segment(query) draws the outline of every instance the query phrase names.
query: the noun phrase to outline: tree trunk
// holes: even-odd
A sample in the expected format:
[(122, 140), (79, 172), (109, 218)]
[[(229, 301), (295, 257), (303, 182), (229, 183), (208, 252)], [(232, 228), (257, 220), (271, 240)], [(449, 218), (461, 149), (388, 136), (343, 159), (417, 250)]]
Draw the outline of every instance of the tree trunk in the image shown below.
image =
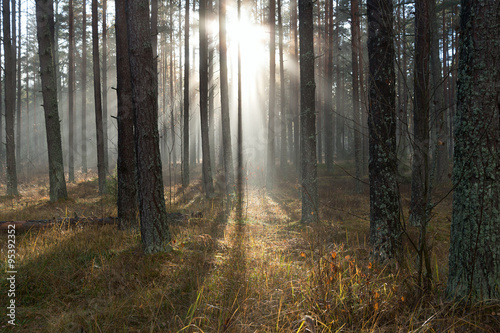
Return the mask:
[(36, 10), (37, 30), (39, 49), (40, 69), (42, 84), (43, 103), (44, 109), (49, 163), (50, 201), (54, 202), (58, 200), (67, 198), (67, 193), (64, 172), (62, 147), (60, 126), (58, 110), (57, 89), (56, 67), (53, 55), (54, 45), (55, 41), (54, 36), (54, 13), (52, 0), (36, 0)]
[(109, 170), (108, 153), (108, 101), (107, 94), (108, 90), (107, 77), (107, 56), (108, 58), (107, 49), (107, 22), (106, 18), (107, 10), (107, 0), (102, 0), (103, 11), (102, 34), (102, 100), (102, 132), (104, 156), (104, 161), (103, 159), (105, 173), (107, 174)]
[(106, 193), (106, 176), (104, 142), (103, 117), (101, 98), (101, 82), (100, 77), (99, 54), (98, 22), (98, 4), (97, 0), (92, 0), (92, 38), (93, 60), (94, 90), (95, 112), (96, 131), (97, 141), (98, 176), (99, 188), (99, 193), (102, 194)]
[(362, 132), (359, 101), (359, 73), (358, 69), (359, 63), (359, 29), (359, 5), (358, 0), (351, 0), (351, 28), (352, 36), (351, 40), (352, 50), (352, 76), (353, 98), (353, 119), (354, 141), (355, 172), (355, 189), (357, 193), (361, 193), (362, 187), (361, 179), (363, 162), (362, 159)]
[(269, 7), (270, 14), (269, 15), (270, 43), (269, 45), (270, 53), (270, 75), (269, 96), (268, 129), (268, 137), (266, 179), (266, 186), (267, 190), (272, 190), (274, 184), (275, 160), (275, 74), (276, 67), (275, 60), (275, 13), (276, 7), (275, 0), (270, 0)]
[(334, 143), (334, 138), (332, 117), (333, 105), (333, 96), (332, 92), (333, 80), (333, 11), (333, 0), (327, 0), (327, 18), (326, 22), (327, 34), (327, 70), (325, 104), (326, 108), (324, 113), (325, 117), (325, 161), (328, 172), (333, 172)]
[[(15, 102), (15, 91), (16, 87), (15, 82), (15, 47), (12, 43), (11, 37), (11, 19), (9, 1), (5, 0), (3, 2), (3, 36), (5, 59), (4, 81), (5, 83), (5, 117), (6, 139), (7, 179), (7, 195), (18, 195), (16, 161), (15, 149), (14, 126)], [(12, 26), (12, 30), (14, 30), (16, 26)]]
[(413, 138), (414, 150), (412, 166), (412, 179), (410, 213), (409, 220), (411, 225), (416, 226), (426, 225), (427, 221), (427, 212), (429, 200), (429, 133), (429, 112), (430, 90), (429, 74), (430, 42), (429, 0), (417, 0), (415, 7), (415, 30), (416, 40), (415, 44), (414, 79), (414, 100), (413, 117), (414, 133)]
[(499, 123), (500, 111), (500, 67), (493, 64), (500, 64), (500, 51), (498, 47), (498, 38), (500, 31), (499, 0), (489, 1), (482, 0), (476, 1), (464, 0), (461, 7), (460, 24), (457, 102), (457, 110), (455, 126), (455, 142), (453, 176), (454, 191), (447, 295), (456, 300), (468, 300), (479, 301), (498, 300), (500, 296), (499, 280), (500, 272), (500, 181), (500, 127)]
[(74, 21), (73, 0), (69, 0), (69, 50), (68, 87), (68, 147), (68, 154), (69, 152), (68, 161), (68, 181), (72, 182), (75, 180), (74, 169), (74, 109), (75, 81), (74, 46), (75, 48), (74, 33)]
[(291, 0), (291, 20), (290, 25), (292, 37), (291, 36), (292, 64), (292, 72), (295, 73), (291, 76), (290, 83), (291, 96), (290, 97), (290, 113), (293, 120), (293, 138), (290, 134), (290, 140), (293, 140), (293, 144), (292, 159), (298, 172), (300, 169), (300, 139), (299, 134), (300, 130), (299, 107), (300, 100), (299, 87), (299, 80), (298, 45), (297, 22), (297, 0)]
[(284, 69), (283, 39), (282, 9), (282, 5), (281, 7), (282, 0), (277, 0), (278, 12), (279, 39), (279, 52), (280, 74), (280, 102), (281, 124), (281, 134), (280, 132), (281, 140), (280, 163), (281, 174), (284, 174), (285, 168), (287, 164), (287, 130), (286, 132), (287, 126), (286, 118), (287, 120), (286, 109), (287, 111), (286, 102), (285, 80)]
[(83, 0), (82, 7), (83, 12), (82, 17), (82, 54), (81, 77), (81, 141), (82, 153), (81, 151), (82, 159), (82, 172), (86, 174), (88, 172), (87, 165), (87, 138), (86, 127), (87, 123), (86, 114), (87, 99), (86, 95), (87, 91), (87, 48), (86, 31), (87, 27), (86, 24), (87, 20), (86, 7), (86, 0)]
[(313, 0), (299, 0), (299, 21), (300, 43), (300, 118), (301, 174), (302, 222), (319, 221), (319, 216), (317, 178), (317, 162), (316, 153), (315, 94), (314, 62), (313, 23)]
[(190, 108), (190, 93), (189, 84), (190, 84), (189, 75), (190, 65), (189, 52), (189, 0), (186, 0), (185, 7), (185, 43), (184, 86), (184, 101), (183, 134), (183, 144), (182, 177), (182, 185), (185, 189), (189, 184), (190, 180), (189, 159), (190, 154), (189, 153), (190, 149), (189, 145), (190, 143), (189, 136)]
[(226, 0), (219, 0), (219, 36), (220, 58), (220, 83), (221, 103), (222, 133), (222, 140), (224, 160), (224, 164), (226, 187), (226, 194), (233, 192), (234, 180), (234, 174), (232, 154), (231, 131), (229, 109), (228, 79), (227, 60), (226, 24)]
[(369, 80), (369, 147), (370, 158), (369, 169), (370, 191), (370, 239), (373, 249), (372, 255), (377, 260), (382, 262), (397, 256), (401, 246), (400, 242), (399, 197), (396, 179), (397, 170), (396, 137), (395, 86), (393, 24), (393, 6), (391, 0), (368, 0), (367, 4), (368, 22), (368, 47), (370, 75)]
[(124, 1), (117, 1), (115, 4), (115, 10), (116, 54), (117, 82), (118, 122), (118, 153), (117, 166), (118, 188), (117, 209), (121, 228), (128, 228), (136, 225), (137, 217), (137, 195), (136, 172), (136, 154), (134, 144), (134, 112), (132, 96), (132, 86), (130, 70), (130, 63), (128, 51), (126, 5)]
[(147, 0), (127, 0), (127, 22), (129, 58), (130, 62), (130, 72), (132, 80), (132, 98), (134, 107), (135, 123), (135, 143), (137, 163), (139, 206), (141, 226), (141, 234), (144, 252), (149, 253), (163, 252), (170, 249), (170, 236), (165, 205), (161, 161), (159, 147), (158, 118), (158, 101), (157, 74), (154, 69), (154, 61), (151, 40), (151, 31), (149, 17), (149, 8)]
[(208, 51), (206, 27), (206, 0), (200, 0), (199, 8), (200, 26), (199, 38), (200, 52), (199, 56), (200, 62), (200, 112), (201, 124), (202, 146), (202, 152), (203, 158), (202, 162), (203, 180), (206, 197), (208, 198), (212, 197), (214, 193), (210, 155), (210, 148), (208, 128)]
[[(17, 84), (16, 117), (16, 157), (18, 173), (21, 169), (21, 136), (22, 138), (21, 131), (22, 127), (21, 126), (22, 122), (21, 115), (21, 91), (22, 93), (21, 84), (21, 19), (20, 15), (21, 13), (21, 1), (17, 1), (18, 9), (17, 11), (18, 15), (18, 19), (16, 24), (16, 19), (15, 0), (12, 0), (13, 11), (12, 14), (13, 24), (12, 22), (13, 32), (13, 46), (16, 51), (17, 49), (17, 56), (15, 59), (15, 63), (17, 72), (16, 79)], [(17, 23), (18, 32), (16, 35), (15, 31)], [(19, 42), (17, 41), (19, 36)]]
[[(1, 77), (1, 69), (0, 70), (0, 176), (3, 176), (5, 166), (4, 143), (3, 123), (3, 119), (4, 117), (2, 100), (3, 96), (3, 87)], [(4, 68), (2, 62), (2, 58), (1, 47), (0, 50), (0, 68), (2, 68)], [(4, 42), (5, 44), (5, 40), (4, 38)]]

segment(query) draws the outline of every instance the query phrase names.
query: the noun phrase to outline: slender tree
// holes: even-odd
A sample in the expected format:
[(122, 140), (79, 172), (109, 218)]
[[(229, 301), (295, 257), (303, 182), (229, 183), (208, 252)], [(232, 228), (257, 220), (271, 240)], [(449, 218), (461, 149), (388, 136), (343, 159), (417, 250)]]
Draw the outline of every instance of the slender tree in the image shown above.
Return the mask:
[(315, 89), (316, 88), (314, 76), (314, 62), (315, 58), (314, 54), (313, 27), (313, 0), (299, 0), (299, 22), (300, 44), (300, 124), (301, 176), (302, 222), (311, 222), (319, 219), (317, 175), (316, 142)]
[(355, 188), (357, 193), (361, 193), (362, 189), (360, 180), (362, 172), (362, 142), (361, 137), (362, 133), (359, 100), (359, 52), (360, 48), (359, 41), (359, 4), (358, 0), (351, 0), (351, 26), (352, 36), (351, 40), (352, 70), (353, 103), (353, 119), (354, 141), (355, 172), (356, 182)]
[(162, 166), (159, 148), (157, 88), (157, 75), (154, 69), (154, 61), (151, 40), (151, 30), (149, 18), (149, 6), (147, 0), (126, 0), (128, 43), (131, 79), (132, 83), (132, 96), (135, 120), (135, 143), (137, 163), (139, 207), (143, 248), (145, 253), (154, 253), (169, 250), (170, 234), (165, 206), (162, 173)]
[(200, 22), (199, 28), (200, 30), (199, 36), (200, 52), (199, 56), (200, 62), (200, 107), (201, 125), (202, 147), (202, 153), (203, 157), (202, 164), (204, 189), (207, 197), (212, 197), (214, 193), (210, 155), (210, 146), (208, 132), (208, 109), (207, 111), (208, 103), (208, 51), (206, 25), (206, 0), (200, 0), (199, 8)]
[(20, 170), (21, 164), (21, 146), (22, 128), (21, 124), (22, 120), (21, 107), (21, 97), (22, 93), (21, 78), (21, 14), (21, 1), (17, 1), (18, 10), (17, 11), (17, 25), (18, 33), (15, 32), (16, 26), (16, 9), (15, 11), (16, 1), (12, 0), (12, 5), (13, 9), (12, 16), (13, 40), (13, 46), (16, 52), (17, 49), (17, 55), (15, 59), (15, 64), (17, 73), (15, 79), (17, 84), (16, 105), (16, 159), (17, 163), (16, 167)]
[(297, 172), (300, 170), (300, 158), (299, 119), (299, 80), (298, 45), (297, 22), (297, 0), (290, 0), (290, 19), (291, 41), (290, 49), (292, 53), (291, 70), (294, 75), (291, 76), (290, 83), (290, 98), (289, 103), (290, 109), (290, 113), (293, 123), (293, 137), (290, 132), (289, 138), (291, 143), (289, 145), (294, 148), (289, 150), (292, 156), (292, 160), (296, 167)]
[(99, 53), (98, 20), (98, 4), (97, 0), (92, 0), (92, 41), (93, 63), (94, 87), (95, 115), (97, 143), (98, 174), (99, 190), (100, 195), (106, 193), (106, 173), (104, 137), (102, 104), (101, 101), (101, 85), (100, 74)]
[(333, 40), (334, 34), (333, 29), (334, 25), (333, 20), (333, 0), (327, 0), (327, 18), (326, 22), (327, 38), (327, 73), (325, 95), (326, 102), (325, 103), (325, 109), (324, 113), (325, 117), (325, 163), (328, 171), (332, 173), (333, 169), (334, 144), (333, 125), (332, 117), (333, 105), (333, 96), (332, 92), (334, 63), (333, 62), (333, 48), (334, 50)]
[(75, 180), (74, 169), (74, 112), (75, 78), (74, 49), (75, 46), (74, 33), (74, 15), (73, 0), (69, 0), (69, 26), (69, 50), (68, 87), (68, 134), (68, 154), (69, 152), (68, 161), (68, 180), (71, 182)]
[(274, 184), (275, 162), (275, 89), (275, 73), (276, 69), (275, 52), (275, 17), (276, 5), (275, 0), (270, 0), (269, 5), (269, 19), (270, 39), (269, 43), (270, 55), (270, 78), (269, 91), (268, 124), (267, 171), (266, 172), (266, 189), (271, 190)]
[(87, 95), (87, 33), (87, 28), (86, 23), (87, 19), (86, 8), (86, 0), (83, 0), (82, 5), (82, 53), (81, 76), (81, 144), (82, 152), (81, 150), (82, 162), (82, 172), (86, 174), (88, 170), (87, 167), (87, 136), (86, 129), (87, 121), (86, 117)]
[[(8, 0), (3, 0), (3, 33), (4, 55), (5, 62), (4, 63), (5, 108), (6, 149), (7, 169), (7, 195), (18, 195), (15, 145), (14, 130), (15, 98), (15, 91), (16, 87), (15, 76), (15, 47), (11, 38), (11, 21), (10, 8)], [(12, 30), (14, 30), (16, 26), (12, 26)]]
[(500, 183), (500, 103), (500, 67), (492, 64), (500, 64), (500, 50), (498, 46), (498, 38), (500, 31), (499, 0), (490, 1), (482, 0), (465, 0), (461, 2), (457, 99), (457, 105), (453, 175), (454, 193), (447, 293), (449, 297), (458, 300), (500, 300), (499, 278), (500, 274)]
[(36, 0), (36, 10), (37, 32), (39, 49), (40, 69), (42, 85), (43, 105), (44, 109), (48, 152), (49, 168), (49, 177), (50, 187), (49, 194), (51, 202), (67, 198), (67, 193), (64, 172), (62, 147), (60, 126), (58, 110), (57, 88), (56, 67), (53, 55), (55, 41), (54, 32), (54, 12), (52, 0)]
[(185, 45), (184, 76), (184, 106), (183, 129), (183, 148), (182, 171), (182, 185), (185, 189), (189, 184), (190, 180), (189, 163), (189, 126), (190, 116), (189, 112), (190, 108), (190, 91), (189, 86), (190, 82), (189, 77), (190, 64), (189, 53), (190, 55), (189, 48), (189, 0), (186, 0), (185, 9), (185, 39), (184, 41)]
[(226, 24), (226, 0), (219, 0), (219, 42), (220, 64), (220, 85), (221, 103), (222, 135), (222, 140), (224, 161), (224, 165), (226, 185), (226, 194), (233, 192), (234, 180), (234, 174), (232, 156), (231, 131), (230, 127), (229, 104), (228, 76), (227, 69), (227, 57)]
[(117, 202), (118, 216), (122, 228), (134, 227), (137, 215), (136, 157), (135, 153), (134, 132), (134, 112), (132, 96), (132, 84), (130, 70), (130, 64), (128, 50), (126, 7), (125, 1), (117, 1), (115, 4), (115, 11), (116, 55), (117, 81), (118, 117), (118, 158), (117, 162), (118, 194)]
[(108, 95), (107, 72), (108, 68), (107, 61), (108, 54), (107, 47), (107, 0), (102, 0), (103, 11), (102, 32), (102, 87), (103, 85), (102, 94), (102, 116), (103, 138), (104, 162), (104, 169), (107, 174), (109, 169), (108, 154)]
[(396, 139), (395, 86), (393, 25), (393, 6), (391, 0), (367, 0), (368, 26), (368, 47), (370, 75), (369, 80), (369, 148), (370, 158), (369, 169), (370, 191), (370, 239), (373, 249), (373, 257), (380, 261), (385, 261), (398, 255), (400, 246), (399, 196), (396, 177), (397, 171)]
[(287, 140), (286, 103), (285, 79), (284, 68), (283, 36), (282, 11), (282, 0), (277, 0), (278, 19), (279, 39), (279, 52), (280, 74), (280, 109), (281, 131), (280, 135), (281, 137), (280, 164), (280, 168), (283, 173), (287, 163)]

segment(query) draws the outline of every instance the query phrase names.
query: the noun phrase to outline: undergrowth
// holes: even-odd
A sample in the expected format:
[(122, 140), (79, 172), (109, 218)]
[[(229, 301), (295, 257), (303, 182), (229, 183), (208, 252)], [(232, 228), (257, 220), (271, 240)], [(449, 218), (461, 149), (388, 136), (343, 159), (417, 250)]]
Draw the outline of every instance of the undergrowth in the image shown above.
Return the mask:
[[(369, 223), (368, 189), (361, 195), (353, 193), (353, 180), (340, 173), (333, 177), (320, 169), (321, 222), (305, 225), (299, 223), (300, 209), (295, 180), (287, 173), (270, 194), (250, 174), (245, 194), (244, 223), (234, 222), (234, 212), (228, 212), (226, 198), (220, 195), (210, 200), (204, 198), (200, 181), (185, 189), (173, 187), (167, 203), (168, 211), (185, 213), (185, 220), (171, 225), (173, 251), (148, 256), (142, 253), (139, 230), (119, 231), (115, 226), (53, 227), (42, 230), (33, 230), (17, 234), (16, 319), (15, 332), (411, 332), (497, 332), (500, 325), (500, 310), (496, 304), (477, 304), (464, 307), (448, 302), (443, 294), (447, 275), (449, 220), (452, 199), (447, 198), (436, 208), (429, 232), (434, 266), (432, 290), (421, 298), (416, 281), (415, 256), (408, 246), (405, 251), (405, 260), (383, 266), (371, 261), (367, 239)], [(52, 204), (48, 202), (46, 183), (41, 179), (21, 186), (21, 196), (0, 198), (0, 220), (41, 219), (59, 217), (116, 215), (113, 194), (99, 198), (95, 179), (82, 179), (68, 185), (70, 199)], [(0, 309), (7, 307), (7, 282), (3, 277), (0, 283)], [(2, 232), (0, 262), (2, 272), (6, 272), (6, 235)], [(2, 312), (0, 331), (13, 331)], [(409, 187), (402, 186), (402, 201), (406, 208)], [(416, 231), (408, 229), (409, 237), (416, 237)], [(447, 193), (444, 186), (438, 194)]]

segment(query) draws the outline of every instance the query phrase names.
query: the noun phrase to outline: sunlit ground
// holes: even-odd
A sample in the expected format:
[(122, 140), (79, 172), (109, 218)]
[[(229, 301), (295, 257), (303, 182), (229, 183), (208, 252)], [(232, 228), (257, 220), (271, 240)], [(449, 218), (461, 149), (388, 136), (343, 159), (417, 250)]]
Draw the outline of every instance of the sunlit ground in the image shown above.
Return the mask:
[[(284, 174), (289, 180), (279, 177), (274, 192), (267, 193), (258, 178), (259, 172), (249, 173), (243, 210), (244, 224), (234, 222), (234, 210), (227, 214), (225, 196), (217, 195), (215, 199), (205, 200), (199, 179), (183, 192), (177, 188), (176, 198), (167, 208), (187, 215), (183, 221), (173, 221), (171, 225), (173, 251), (166, 254), (142, 255), (139, 231), (118, 231), (115, 226), (60, 228), (17, 233), (17, 332), (270, 332), (306, 332), (306, 328), (320, 332), (406, 332), (414, 330), (444, 332), (493, 332), (498, 322), (497, 309), (487, 305), (462, 309), (446, 303), (442, 296), (446, 278), (447, 255), (449, 227), (450, 199), (445, 199), (431, 225), (433, 276), (432, 294), (423, 299), (416, 299), (417, 287), (415, 280), (414, 257), (408, 249), (408, 261), (401, 266), (380, 266), (370, 261), (366, 238), (368, 227), (368, 206), (367, 191), (361, 195), (353, 193), (353, 180), (337, 169), (333, 178), (320, 167), (321, 222), (305, 226), (300, 223), (300, 207), (293, 172)], [(20, 198), (1, 198), (0, 220), (45, 217), (97, 213), (99, 208), (106, 214), (115, 214), (113, 193), (101, 199), (97, 194), (97, 181), (92, 179), (69, 184), (70, 200), (48, 204), (46, 179), (38, 178), (23, 187)], [(5, 234), (0, 234), (2, 241), (1, 264), (5, 271)], [(0, 294), (6, 294), (6, 279), (1, 279)], [(406, 185), (402, 190), (404, 203), (410, 189)], [(5, 309), (6, 297), (0, 297), (0, 308)], [(5, 326), (0, 326), (0, 331), (12, 331)], [(445, 187), (437, 195), (447, 192)]]

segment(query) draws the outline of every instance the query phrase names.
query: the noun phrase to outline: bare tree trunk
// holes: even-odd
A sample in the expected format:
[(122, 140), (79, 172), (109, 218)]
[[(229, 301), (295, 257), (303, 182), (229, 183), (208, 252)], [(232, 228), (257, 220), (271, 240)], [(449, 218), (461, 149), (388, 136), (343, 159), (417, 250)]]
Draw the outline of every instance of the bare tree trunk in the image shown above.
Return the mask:
[[(292, 159), (298, 173), (300, 169), (300, 139), (299, 135), (300, 129), (299, 104), (300, 100), (299, 85), (299, 80), (298, 45), (297, 22), (297, 0), (291, 0), (291, 21), (290, 23), (292, 36), (291, 39), (291, 48), (293, 52), (292, 57), (292, 71), (293, 73), (290, 84), (291, 95), (290, 102), (290, 113), (293, 120), (293, 145)], [(291, 136), (289, 140), (292, 140)]]
[(362, 189), (361, 177), (362, 173), (362, 142), (361, 140), (362, 132), (359, 101), (359, 73), (358, 69), (359, 61), (359, 24), (359, 5), (358, 0), (351, 0), (351, 11), (352, 53), (352, 76), (353, 98), (353, 119), (354, 141), (355, 172), (356, 181), (355, 189), (357, 193), (361, 193)]
[(326, 37), (327, 35), (327, 70), (325, 104), (326, 108), (324, 113), (325, 117), (325, 161), (328, 172), (333, 172), (334, 144), (334, 138), (332, 117), (333, 105), (333, 96), (332, 92), (333, 80), (333, 7), (333, 0), (326, 0), (327, 4)]
[(202, 164), (204, 188), (207, 198), (213, 197), (214, 192), (212, 174), (211, 168), (209, 134), (208, 131), (208, 70), (208, 51), (206, 27), (206, 0), (200, 0), (200, 6), (199, 10), (200, 20), (200, 30), (199, 37), (200, 53), (199, 57), (200, 61), (200, 109), (202, 144), (203, 166)]
[(183, 137), (183, 156), (182, 165), (183, 163), (182, 172), (182, 185), (184, 189), (189, 185), (190, 179), (190, 172), (189, 168), (190, 166), (189, 159), (190, 155), (189, 153), (190, 149), (189, 145), (190, 143), (189, 136), (190, 108), (190, 91), (189, 86), (190, 82), (189, 77), (190, 64), (189, 53), (189, 6), (189, 0), (186, 0), (185, 5), (185, 46), (184, 81), (184, 98)]
[(270, 0), (269, 7), (270, 12), (269, 17), (270, 39), (269, 45), (270, 51), (270, 75), (269, 98), (268, 128), (268, 141), (266, 179), (266, 187), (268, 190), (272, 190), (274, 184), (275, 160), (275, 70), (276, 66), (275, 61), (275, 13), (276, 7), (275, 0)]
[(115, 4), (115, 16), (116, 50), (117, 86), (118, 114), (118, 157), (117, 161), (118, 195), (117, 202), (118, 216), (121, 228), (128, 228), (136, 225), (138, 209), (137, 204), (136, 161), (136, 155), (134, 137), (134, 112), (132, 96), (132, 86), (128, 48), (126, 6), (125, 1), (117, 1)]
[(102, 194), (106, 193), (106, 176), (105, 161), (104, 142), (103, 117), (101, 99), (101, 83), (100, 76), (98, 34), (98, 4), (97, 0), (92, 0), (92, 35), (93, 63), (94, 85), (95, 116), (96, 127), (97, 145), (98, 171), (99, 193)]
[(108, 91), (107, 82), (107, 56), (108, 58), (107, 49), (107, 22), (106, 18), (107, 10), (107, 0), (102, 0), (103, 11), (102, 34), (102, 86), (103, 84), (102, 93), (102, 130), (103, 136), (104, 164), (104, 169), (107, 174), (109, 170), (108, 155), (108, 120), (107, 122), (108, 114), (107, 110), (108, 108), (107, 89)]
[(158, 81), (157, 74), (154, 69), (154, 61), (151, 40), (151, 30), (149, 18), (149, 8), (147, 0), (127, 0), (127, 24), (129, 57), (130, 63), (130, 72), (132, 80), (132, 98), (134, 107), (135, 123), (135, 143), (137, 158), (139, 205), (143, 248), (145, 253), (153, 253), (166, 251), (170, 250), (170, 234), (165, 205), (161, 161), (159, 147), (158, 118)]
[(74, 21), (73, 0), (69, 0), (69, 50), (68, 87), (68, 126), (69, 124), (68, 133), (68, 154), (69, 152), (68, 161), (68, 181), (72, 182), (75, 180), (74, 169), (74, 109), (75, 79), (74, 49), (75, 45), (74, 36)]
[[(6, 138), (7, 179), (7, 195), (18, 195), (16, 161), (14, 131), (15, 97), (15, 91), (16, 87), (15, 82), (15, 44), (13, 45), (11, 37), (11, 19), (9, 1), (5, 0), (3, 2), (3, 35), (5, 59), (5, 74), (4, 78), (5, 86), (5, 116)], [(16, 26), (12, 26), (12, 30), (14, 30)]]
[[(0, 176), (3, 176), (5, 165), (4, 143), (3, 122), (4, 115), (3, 108), (2, 100), (3, 98), (3, 88), (2, 81), (1, 68), (4, 68), (2, 62), (2, 56), (1, 47), (0, 50)], [(2, 38), (3, 40), (3, 35)]]
[(283, 39), (282, 9), (281, 4), (282, 0), (277, 0), (278, 12), (279, 39), (279, 52), (280, 74), (280, 102), (281, 124), (281, 140), (280, 163), (280, 168), (283, 175), (287, 164), (287, 143), (287, 121), (286, 123), (287, 116), (286, 112), (287, 108), (286, 103), (285, 78), (284, 71)]
[(369, 101), (370, 109), (368, 122), (369, 126), (370, 154), (369, 174), (370, 184), (370, 242), (373, 248), (372, 256), (377, 260), (382, 262), (398, 256), (401, 248), (400, 239), (401, 230), (399, 208), (399, 196), (396, 178), (397, 170), (396, 137), (395, 88), (393, 21), (393, 5), (391, 0), (368, 0), (367, 4), (368, 22), (368, 46), (370, 74), (369, 79)]
[(300, 43), (300, 115), (301, 137), (301, 174), (302, 222), (319, 221), (319, 216), (317, 178), (317, 166), (316, 149), (315, 98), (314, 57), (313, 28), (313, 0), (299, 0), (299, 21)]
[(82, 5), (83, 14), (82, 15), (82, 50), (81, 85), (81, 141), (82, 153), (81, 151), (82, 159), (82, 172), (86, 174), (88, 172), (87, 165), (87, 130), (86, 132), (87, 119), (86, 115), (87, 111), (87, 68), (87, 42), (86, 38), (87, 34), (86, 32), (87, 28), (86, 23), (87, 19), (86, 8), (86, 0), (83, 0)]
[(36, 0), (36, 9), (37, 29), (42, 86), (43, 102), (45, 118), (49, 166), (50, 198), (51, 202), (67, 198), (67, 194), (64, 173), (63, 158), (60, 127), (58, 109), (57, 88), (56, 67), (53, 55), (55, 41), (54, 34), (54, 12), (52, 0)]
[[(21, 132), (22, 128), (21, 123), (22, 123), (21, 104), (21, 94), (22, 90), (21, 85), (21, 15), (21, 1), (19, 0), (17, 1), (18, 8), (17, 12), (18, 16), (18, 24), (17, 22), (18, 34), (15, 33), (16, 25), (16, 21), (15, 0), (12, 0), (13, 11), (12, 14), (13, 24), (12, 22), (13, 32), (13, 46), (17, 52), (17, 56), (15, 59), (17, 73), (16, 78), (17, 82), (16, 121), (16, 157), (18, 173), (20, 171), (22, 165), (21, 160)], [(19, 37), (19, 42), (17, 42), (17, 37)]]

